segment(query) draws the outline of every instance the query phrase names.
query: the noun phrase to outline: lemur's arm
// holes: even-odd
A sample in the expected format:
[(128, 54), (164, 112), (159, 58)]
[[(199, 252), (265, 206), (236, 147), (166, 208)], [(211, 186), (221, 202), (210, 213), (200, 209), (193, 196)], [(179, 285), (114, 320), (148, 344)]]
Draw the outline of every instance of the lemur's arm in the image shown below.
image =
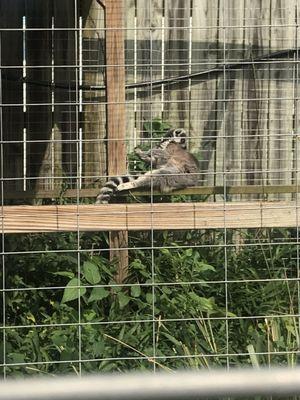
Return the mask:
[(148, 164), (155, 163), (156, 160), (155, 159), (152, 155), (151, 157), (151, 153), (148, 152), (150, 151), (143, 151), (139, 148), (135, 148), (134, 151), (135, 155), (136, 155), (143, 161)]
[[(157, 161), (159, 155), (157, 153), (156, 155), (157, 149), (150, 150), (148, 151), (143, 151), (139, 148), (135, 148), (134, 151), (137, 156), (143, 161), (149, 165), (152, 164), (155, 168)], [(160, 149), (159, 151), (161, 151)]]
[(155, 168), (157, 165), (159, 161), (159, 165), (163, 159), (164, 161), (165, 159), (165, 151), (161, 149), (157, 149), (157, 148), (151, 150), (145, 151), (143, 151), (139, 148), (135, 148), (134, 151), (137, 156), (143, 161), (149, 165), (151, 165)]

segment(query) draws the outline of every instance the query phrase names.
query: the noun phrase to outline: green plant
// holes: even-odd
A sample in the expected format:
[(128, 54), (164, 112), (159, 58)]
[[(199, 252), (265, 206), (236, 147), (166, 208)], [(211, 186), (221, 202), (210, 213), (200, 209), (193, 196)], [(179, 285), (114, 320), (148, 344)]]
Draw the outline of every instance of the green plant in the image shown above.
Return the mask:
[[(114, 280), (115, 267), (106, 256), (107, 239), (103, 234), (91, 233), (79, 236), (82, 249), (104, 249), (77, 252), (78, 240), (76, 234), (7, 235), (5, 239), (5, 271), (5, 288), (11, 290), (5, 291), (5, 345), (0, 341), (0, 354), (4, 363), (4, 352), (7, 375), (79, 373), (80, 369), (87, 372), (138, 369), (152, 369), (154, 361), (161, 369), (192, 368), (207, 368), (225, 365), (228, 359), (231, 365), (262, 365), (281, 364), (296, 365), (299, 345), (297, 282), (285, 278), (297, 276), (297, 247), (292, 244), (268, 245), (282, 237), (290, 244), (296, 233), (292, 230), (279, 230), (249, 231), (241, 232), (243, 242), (241, 248), (223, 247), (222, 231), (156, 232), (153, 238), (157, 248), (147, 249), (151, 233), (135, 233), (129, 237), (130, 254), (129, 273), (124, 287), (117, 286)], [(227, 231), (227, 241), (233, 240), (235, 231)], [(12, 254), (17, 250), (25, 250), (26, 254)], [(255, 246), (247, 245), (254, 240), (259, 243)], [(154, 351), (158, 358), (153, 361)], [(225, 279), (226, 270), (228, 284)]]

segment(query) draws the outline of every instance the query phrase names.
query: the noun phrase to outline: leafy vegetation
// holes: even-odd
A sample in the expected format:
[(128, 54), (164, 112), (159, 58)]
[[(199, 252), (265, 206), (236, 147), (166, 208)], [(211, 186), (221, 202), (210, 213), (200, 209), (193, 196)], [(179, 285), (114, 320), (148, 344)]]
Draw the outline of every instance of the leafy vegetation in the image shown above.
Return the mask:
[[(131, 237), (130, 247), (137, 246), (130, 253), (129, 275), (123, 286), (117, 286), (114, 277), (117, 270), (105, 254), (106, 240), (102, 234), (85, 234), (80, 237), (81, 248), (91, 250), (76, 252), (77, 238), (75, 234), (6, 236), (5, 248), (8, 253), (18, 240), (26, 254), (6, 254), (5, 259), (5, 342), (1, 339), (1, 361), (11, 365), (6, 368), (6, 374), (17, 375), (38, 373), (55, 374), (67, 372), (124, 370), (153, 368), (153, 354), (156, 358), (157, 367), (164, 369), (210, 367), (216, 365), (273, 364), (296, 364), (299, 345), (298, 308), (297, 257), (297, 244), (290, 244), (295, 233), (286, 230), (239, 233), (244, 242), (238, 249), (234, 246), (222, 247), (222, 232), (204, 232), (157, 233), (154, 238), (161, 248), (147, 249), (148, 233), (141, 233), (139, 239)], [(268, 244), (285, 235), (285, 243)], [(228, 240), (233, 242), (236, 232), (229, 232)], [(42, 253), (33, 253), (37, 249)]]

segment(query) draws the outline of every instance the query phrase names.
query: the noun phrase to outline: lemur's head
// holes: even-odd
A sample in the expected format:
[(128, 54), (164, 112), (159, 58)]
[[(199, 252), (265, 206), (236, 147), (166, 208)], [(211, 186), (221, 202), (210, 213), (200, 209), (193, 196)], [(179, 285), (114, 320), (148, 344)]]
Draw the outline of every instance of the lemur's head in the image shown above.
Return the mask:
[(186, 148), (187, 135), (184, 129), (176, 128), (177, 129), (172, 129), (168, 130), (166, 134), (162, 137), (160, 144), (161, 147), (165, 147), (170, 143), (179, 143), (183, 149), (187, 149)]

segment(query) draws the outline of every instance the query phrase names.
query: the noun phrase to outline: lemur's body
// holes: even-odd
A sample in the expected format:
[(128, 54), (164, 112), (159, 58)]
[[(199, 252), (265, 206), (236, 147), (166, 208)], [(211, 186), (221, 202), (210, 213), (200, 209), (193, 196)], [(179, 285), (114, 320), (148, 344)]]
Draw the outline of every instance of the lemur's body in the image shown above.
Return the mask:
[(186, 134), (184, 130), (178, 129), (169, 130), (166, 136), (162, 138), (160, 144), (151, 150), (145, 152), (138, 148), (135, 149), (135, 154), (142, 160), (148, 164), (154, 169), (140, 176), (111, 177), (102, 189), (97, 197), (96, 203), (107, 203), (115, 193), (136, 188), (151, 188), (159, 190), (163, 193), (167, 193), (174, 190), (196, 185), (199, 179), (197, 174), (199, 171), (199, 164), (197, 159), (190, 153), (186, 149)]

